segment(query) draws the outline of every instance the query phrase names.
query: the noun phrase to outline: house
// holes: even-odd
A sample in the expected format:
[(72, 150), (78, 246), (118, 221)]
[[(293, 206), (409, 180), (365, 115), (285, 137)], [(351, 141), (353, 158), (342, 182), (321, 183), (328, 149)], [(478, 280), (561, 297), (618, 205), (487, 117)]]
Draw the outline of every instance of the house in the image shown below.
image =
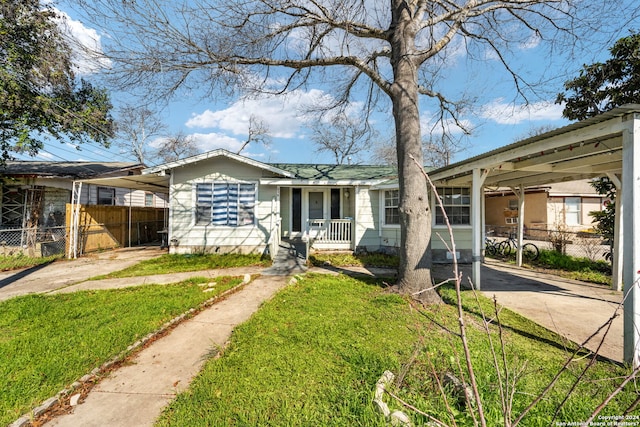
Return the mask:
[[(2, 195), (0, 199), (0, 228), (21, 228), (35, 225), (52, 227), (65, 225), (66, 204), (71, 202), (74, 181), (90, 178), (126, 175), (139, 175), (145, 165), (128, 162), (60, 162), (38, 161), (8, 161), (0, 170), (0, 183)], [(91, 205), (105, 205), (165, 207), (166, 202), (161, 195), (142, 191), (98, 185), (89, 185), (81, 195), (80, 203)]]
[[(607, 200), (606, 196), (599, 194), (590, 183), (591, 180), (575, 180), (577, 181), (559, 182), (542, 185), (531, 186), (524, 189), (524, 227), (530, 233), (536, 234), (536, 230), (556, 230), (561, 229), (573, 232), (588, 230), (593, 226), (590, 212), (603, 210)], [(515, 229), (518, 222), (518, 196), (511, 188), (485, 188), (485, 221), (487, 228), (502, 231)]]
[[(297, 173), (286, 165), (271, 165), (219, 150), (204, 154), (142, 171), (151, 179), (162, 178), (169, 188), (170, 215), (168, 232), (173, 252), (240, 250), (268, 250), (278, 238), (307, 232), (310, 239), (325, 239), (328, 247), (337, 234), (328, 226), (339, 219), (348, 222), (351, 232), (346, 239), (351, 247), (397, 247), (399, 232), (394, 234), (394, 192), (398, 187), (390, 173), (374, 176), (363, 175), (361, 180), (343, 179), (326, 173), (315, 178)], [(451, 218), (457, 253), (451, 254), (437, 236), (447, 229), (441, 224), (443, 216), (434, 208), (431, 247), (434, 260), (445, 260), (449, 257), (471, 262), (471, 280), (475, 287), (480, 287), (485, 228), (484, 217), (484, 188), (513, 188), (518, 193), (518, 207), (524, 206), (525, 188), (608, 176), (620, 192), (616, 200), (615, 242), (612, 280), (614, 289), (621, 289), (622, 283), (633, 284), (640, 281), (640, 215), (636, 215), (640, 205), (640, 104), (628, 104), (595, 117), (519, 141), (430, 172), (430, 176), (442, 197), (444, 209)], [(624, 326), (625, 334), (624, 349), (625, 361), (640, 366), (640, 293), (636, 286), (625, 286)], [(524, 226), (524, 208), (520, 207), (516, 239), (521, 242)]]
[[(169, 207), (169, 235), (171, 253), (245, 252), (274, 253), (281, 239), (303, 239), (316, 249), (395, 252), (400, 244), (400, 231), (398, 207), (399, 195), (396, 169), (388, 166), (370, 165), (327, 165), (264, 163), (223, 150), (216, 150), (144, 170), (143, 175), (159, 174), (170, 177)], [(460, 260), (470, 259), (470, 201), (468, 188), (449, 187), (440, 190), (457, 233)], [(439, 238), (435, 238), (432, 245), (434, 262), (451, 261), (451, 256)], [(438, 214), (433, 217), (435, 229), (445, 229), (442, 215)]]

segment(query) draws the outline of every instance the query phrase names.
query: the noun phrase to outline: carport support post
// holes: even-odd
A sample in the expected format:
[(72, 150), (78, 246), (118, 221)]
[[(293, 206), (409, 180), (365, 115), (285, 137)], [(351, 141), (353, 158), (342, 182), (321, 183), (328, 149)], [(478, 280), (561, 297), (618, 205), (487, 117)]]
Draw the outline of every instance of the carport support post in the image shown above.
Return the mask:
[(514, 193), (517, 197), (518, 205), (518, 216), (516, 238), (517, 243), (516, 258), (516, 264), (518, 267), (522, 266), (522, 254), (524, 223), (524, 216), (525, 194), (524, 187), (521, 183), (517, 189), (513, 187), (511, 188)]
[(612, 262), (612, 289), (618, 291), (622, 291), (623, 287), (622, 268), (623, 270), (623, 249), (624, 233), (622, 223), (622, 215), (623, 211), (622, 196), (623, 192), (621, 178), (617, 175), (613, 173), (607, 173), (607, 176), (616, 187), (615, 208), (614, 231), (614, 242)]
[(489, 171), (475, 168), (472, 173), (472, 186), (471, 190), (472, 194), (471, 207), (472, 244), (472, 282), (474, 288), (479, 290), (481, 287), (481, 273), (482, 251), (483, 238), (482, 211), (483, 185)]
[(623, 251), (625, 259), (623, 267), (623, 280), (625, 297), (624, 304), (624, 361), (632, 364), (634, 368), (640, 365), (640, 292), (639, 288), (640, 284), (640, 215), (636, 214), (640, 211), (640, 120), (634, 116), (630, 122), (632, 126), (622, 132), (623, 144), (622, 188), (623, 192), (622, 196), (624, 209), (622, 218), (624, 233)]

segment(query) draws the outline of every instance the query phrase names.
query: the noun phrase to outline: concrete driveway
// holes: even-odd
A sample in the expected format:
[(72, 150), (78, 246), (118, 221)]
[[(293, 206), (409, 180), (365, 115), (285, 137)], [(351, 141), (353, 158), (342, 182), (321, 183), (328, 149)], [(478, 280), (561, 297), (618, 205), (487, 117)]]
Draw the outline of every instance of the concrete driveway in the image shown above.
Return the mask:
[[(612, 290), (608, 287), (564, 278), (553, 275), (513, 266), (489, 258), (483, 266), (481, 273), (481, 290), (484, 295), (490, 298), (496, 297), (498, 303), (577, 343), (582, 343), (613, 316), (617, 314), (599, 352), (603, 356), (618, 362), (623, 362), (623, 316), (622, 307), (623, 293)], [(602, 333), (595, 336), (586, 344), (586, 348), (595, 351), (603, 337)]]
[(168, 252), (157, 246), (137, 246), (139, 247), (124, 248), (106, 251), (99, 253), (90, 254), (74, 260), (59, 260), (45, 265), (19, 270), (0, 272), (0, 302), (16, 296), (34, 293), (45, 293), (68, 286), (72, 284), (84, 281), (91, 277), (116, 271), (130, 266), (144, 260), (157, 257)]

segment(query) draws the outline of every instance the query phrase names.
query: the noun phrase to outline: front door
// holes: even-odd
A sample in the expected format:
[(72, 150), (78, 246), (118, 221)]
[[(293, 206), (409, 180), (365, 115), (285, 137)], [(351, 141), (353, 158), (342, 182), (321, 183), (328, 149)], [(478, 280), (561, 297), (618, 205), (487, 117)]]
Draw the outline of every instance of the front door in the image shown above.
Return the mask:
[(308, 217), (310, 220), (317, 219), (324, 219), (324, 192), (320, 191), (310, 191), (308, 194)]

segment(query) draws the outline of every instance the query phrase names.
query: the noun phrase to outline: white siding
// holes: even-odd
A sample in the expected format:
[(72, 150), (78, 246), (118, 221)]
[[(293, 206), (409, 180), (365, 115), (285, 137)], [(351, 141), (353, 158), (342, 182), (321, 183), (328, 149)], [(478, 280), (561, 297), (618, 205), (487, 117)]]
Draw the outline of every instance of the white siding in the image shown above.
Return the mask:
[(259, 179), (263, 176), (263, 170), (225, 158), (215, 158), (173, 170), (173, 190), (171, 196), (172, 221), (170, 238), (178, 242), (172, 247), (172, 251), (180, 253), (203, 252), (260, 252), (265, 250), (272, 218), (272, 206), (278, 207), (272, 204), (272, 198), (276, 197), (277, 186), (257, 186), (254, 225), (248, 225), (235, 227), (206, 225), (195, 225), (195, 184), (216, 181), (241, 182), (252, 182), (258, 184)]
[(380, 247), (380, 238), (378, 228), (380, 224), (379, 219), (379, 191), (373, 190), (363, 187), (357, 187), (355, 191), (356, 215), (355, 222), (355, 244), (356, 248), (363, 247), (370, 249), (376, 249)]

